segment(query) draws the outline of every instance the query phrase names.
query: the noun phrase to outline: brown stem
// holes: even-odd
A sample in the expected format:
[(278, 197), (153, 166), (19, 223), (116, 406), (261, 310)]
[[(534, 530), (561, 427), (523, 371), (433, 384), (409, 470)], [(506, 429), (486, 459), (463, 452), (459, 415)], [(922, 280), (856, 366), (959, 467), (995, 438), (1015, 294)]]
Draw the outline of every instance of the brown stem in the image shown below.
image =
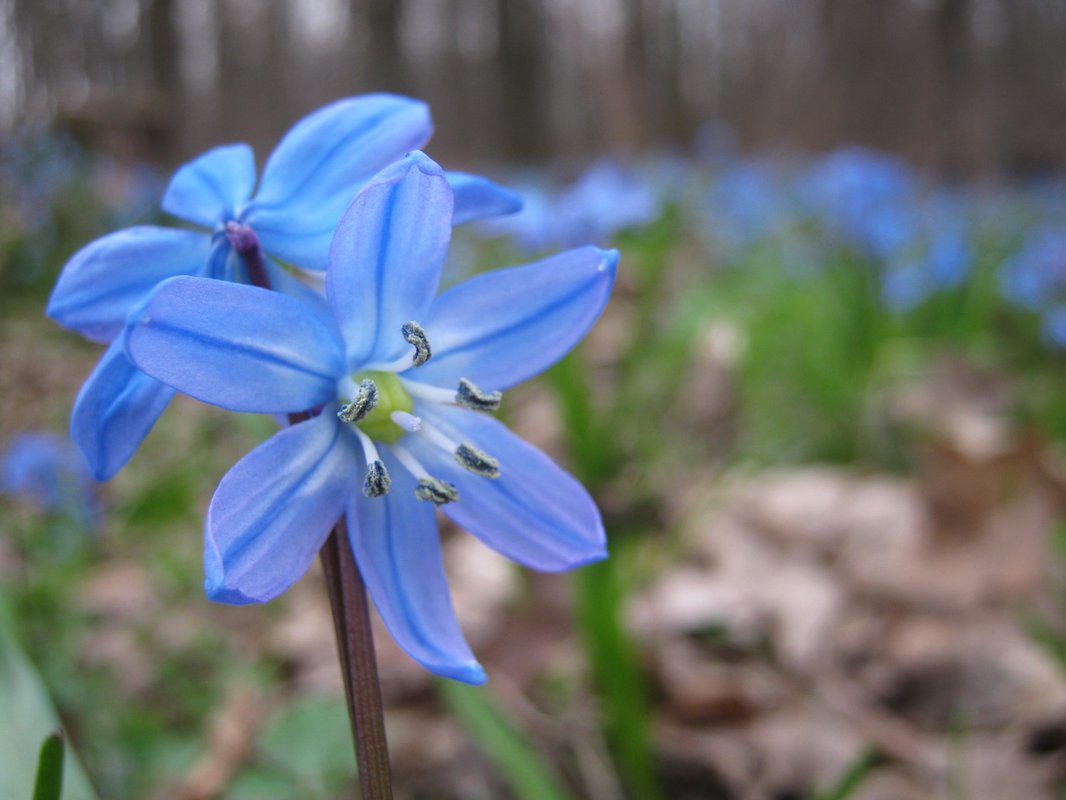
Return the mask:
[(382, 702), (366, 590), (348, 542), (346, 520), (341, 517), (320, 553), (334, 620), (350, 719), (352, 723), (363, 800), (392, 800), (391, 777)]

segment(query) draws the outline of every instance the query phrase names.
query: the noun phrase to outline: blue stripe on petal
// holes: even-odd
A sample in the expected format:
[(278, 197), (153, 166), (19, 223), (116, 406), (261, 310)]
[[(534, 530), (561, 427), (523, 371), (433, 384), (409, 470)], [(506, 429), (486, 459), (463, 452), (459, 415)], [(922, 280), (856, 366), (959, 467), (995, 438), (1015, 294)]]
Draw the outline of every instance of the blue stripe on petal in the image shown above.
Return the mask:
[(151, 226), (138, 226), (115, 232), (94, 241), (77, 252), (66, 264), (51, 295), (46, 314), (61, 324), (95, 341), (108, 342), (114, 339), (124, 326), (127, 314), (160, 282), (170, 277), (201, 273), (207, 268), (211, 250), (211, 238), (200, 232)]
[(417, 435), (409, 435), (402, 440), (432, 476), (452, 483), (459, 489), (459, 501), (442, 506), (443, 513), (497, 551), (523, 565), (543, 571), (562, 571), (607, 557), (605, 533), (599, 511), (589, 494), (577, 481), (544, 454), (488, 415), (459, 408), (415, 404), (415, 413), (457, 442), (467, 441), (499, 460), (500, 477), (492, 479), (476, 475), (461, 468), (450, 454)]
[(418, 151), (379, 173), (357, 196), (341, 221), (330, 249), (330, 267), (326, 278), (327, 296), (344, 334), (349, 364), (353, 369), (372, 361), (392, 361), (410, 349), (401, 335), (402, 324), (412, 320), (419, 322), (425, 317), (437, 289), (441, 269), (451, 238), (452, 194), (440, 166)]
[(515, 193), (502, 187), (483, 177), (460, 172), (450, 171), (445, 174), (454, 193), (454, 207), (452, 225), (458, 225), (485, 218), (516, 213), (522, 209), (522, 199)]
[(280, 431), (240, 460), (222, 479), (211, 502), (205, 528), (205, 591), (213, 601), (234, 604), (265, 602), (283, 593), (306, 572), (360, 479), (358, 450), (353, 435), (338, 422), (333, 413), (328, 412)]
[(359, 569), (381, 617), (397, 642), (405, 652), (435, 674), (472, 684), (483, 684), (487, 677), (466, 642), (454, 613), (443, 567), (434, 505), (415, 498), (416, 480), (386, 451), (381, 454), (392, 479), (391, 489), (383, 498), (368, 498), (359, 493), (353, 494), (348, 513), (350, 539)]
[(233, 410), (266, 413), (302, 411), (336, 398), (336, 381), (344, 370), (343, 350), (333, 322), (312, 307), (279, 292), (203, 278), (175, 278), (163, 283), (131, 317), (127, 338), (127, 356), (145, 372), (202, 401)]
[(338, 101), (308, 116), (291, 129), (275, 149), (265, 167), (260, 188), (250, 208), (248, 219), (259, 235), (266, 251), (303, 268), (325, 270), (330, 238), (348, 204), (363, 185), (379, 171), (427, 142), (433, 129), (428, 106), (420, 101), (391, 94), (372, 94)]
[(123, 340), (121, 336), (112, 343), (79, 392), (72, 411), (71, 436), (86, 457), (94, 478), (100, 481), (109, 480), (128, 462), (169, 402), (174, 393), (172, 388), (144, 374), (128, 361), (123, 351)]
[(162, 207), (166, 212), (191, 222), (210, 228), (216, 227), (219, 223), (234, 217), (246, 203), (255, 185), (256, 173), (253, 149), (245, 143), (215, 147), (179, 168), (172, 178), (163, 197)]
[(487, 390), (505, 389), (538, 374), (564, 356), (586, 333), (604, 309), (614, 282), (619, 252), (586, 247), (565, 252), (532, 264), (498, 270), (472, 278), (440, 294), (423, 324), (435, 354), (427, 364), (406, 374), (408, 378), (442, 386), (453, 387), (462, 376)]

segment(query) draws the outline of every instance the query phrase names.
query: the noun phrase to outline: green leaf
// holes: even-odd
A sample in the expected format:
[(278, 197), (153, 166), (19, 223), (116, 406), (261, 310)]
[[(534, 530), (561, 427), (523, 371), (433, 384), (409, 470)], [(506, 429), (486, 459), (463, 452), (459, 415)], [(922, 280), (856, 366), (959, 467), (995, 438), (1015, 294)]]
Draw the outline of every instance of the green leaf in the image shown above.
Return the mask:
[(466, 730), (480, 746), (502, 775), (510, 784), (516, 798), (520, 800), (571, 800), (572, 795), (565, 791), (531, 745), (507, 720), (494, 704), (487, 689), (465, 685), (451, 681), (440, 681), (439, 686), (444, 700)]
[[(55, 757), (48, 740), (39, 751), (39, 743), (54, 736), (59, 727), (59, 720), (41, 679), (15, 639), (14, 627), (6, 606), (0, 596), (0, 720), (4, 720), (0, 727), (0, 798), (30, 798), (48, 800), (95, 800), (95, 795), (73, 751), (63, 756), (63, 747), (60, 743), (61, 780), (57, 782), (52, 794), (39, 794), (49, 791), (48, 774)], [(60, 777), (52, 773), (52, 779)]]
[(40, 748), (33, 800), (60, 800), (62, 792), (62, 775), (64, 759), (64, 742), (62, 736), (59, 732), (55, 732), (46, 737)]
[(343, 698), (328, 696), (302, 698), (278, 714), (267, 725), (260, 740), (259, 748), (264, 761), (270, 766), (283, 772), (302, 787), (305, 795), (324, 798), (337, 796), (341, 789), (353, 781), (356, 775), (355, 760), (346, 706)]

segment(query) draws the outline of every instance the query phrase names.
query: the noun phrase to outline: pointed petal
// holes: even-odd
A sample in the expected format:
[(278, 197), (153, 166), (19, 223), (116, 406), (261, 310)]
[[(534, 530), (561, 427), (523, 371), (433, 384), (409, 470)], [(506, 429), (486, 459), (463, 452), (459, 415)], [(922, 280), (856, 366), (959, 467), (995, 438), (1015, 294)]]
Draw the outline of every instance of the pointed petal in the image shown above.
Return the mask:
[(410, 656), (435, 674), (472, 684), (483, 684), (487, 677), (467, 644), (455, 616), (443, 567), (434, 505), (415, 498), (416, 480), (386, 451), (381, 454), (392, 479), (391, 490), (382, 498), (368, 498), (357, 492), (353, 494), (348, 513), (350, 540), (360, 571), (380, 615), (396, 641)]
[(454, 194), (454, 207), (452, 224), (457, 225), (485, 218), (516, 213), (522, 209), (522, 199), (515, 193), (502, 187), (483, 177), (460, 172), (448, 171), (446, 176)]
[(498, 270), (472, 278), (442, 293), (433, 305), (426, 321), (422, 323), (435, 355), (428, 363), (406, 374), (409, 379), (452, 388), (462, 376), (487, 390), (505, 389), (538, 374), (566, 354), (581, 339), (603, 311), (613, 285), (619, 252), (586, 247), (565, 252), (532, 264)]
[(344, 371), (343, 351), (332, 321), (314, 313), (314, 309), (280, 292), (204, 278), (182, 277), (165, 281), (131, 317), (127, 338), (127, 355), (141, 370), (200, 400), (236, 411), (271, 413), (301, 411), (335, 399), (336, 380)]
[(205, 591), (211, 600), (233, 604), (265, 602), (283, 593), (306, 572), (360, 479), (358, 452), (354, 437), (328, 412), (280, 431), (241, 459), (222, 479), (211, 502), (205, 528)]
[(451, 191), (439, 166), (418, 151), (382, 171), (358, 194), (339, 224), (330, 252), (330, 268), (327, 274), (327, 296), (344, 335), (349, 364), (354, 368), (373, 361), (392, 361), (410, 348), (401, 335), (402, 324), (423, 319), (436, 292), (441, 268), (450, 242), (453, 204)]
[(72, 411), (71, 436), (86, 457), (94, 478), (99, 481), (109, 480), (127, 463), (174, 395), (173, 389), (141, 372), (127, 360), (123, 350), (123, 340), (120, 336), (112, 343), (79, 392)]
[(517, 562), (541, 571), (562, 571), (607, 557), (605, 533), (598, 509), (585, 489), (547, 456), (487, 415), (460, 408), (416, 404), (415, 413), (457, 442), (468, 441), (500, 461), (500, 476), (493, 480), (466, 471), (457, 464), (452, 455), (420, 436), (407, 436), (403, 440), (432, 476), (452, 483), (459, 489), (459, 500), (441, 507), (447, 516), (499, 552)]
[(200, 232), (151, 226), (139, 226), (118, 231), (96, 240), (79, 250), (65, 265), (50, 298), (46, 313), (62, 325), (75, 330), (94, 341), (109, 342), (121, 331), (129, 311), (161, 281), (173, 276), (197, 274), (207, 267), (211, 249), (210, 237)]
[(383, 168), (428, 142), (433, 130), (428, 106), (420, 101), (391, 94), (372, 94), (338, 101), (306, 117), (289, 131), (267, 161), (260, 188), (248, 217), (268, 253), (306, 269), (326, 269), (329, 242), (342, 214), (360, 188)]
[(250, 145), (239, 143), (214, 148), (179, 168), (172, 178), (163, 198), (162, 207), (166, 212), (191, 222), (213, 229), (221, 222), (235, 217), (246, 203), (255, 185), (256, 174), (254, 154)]

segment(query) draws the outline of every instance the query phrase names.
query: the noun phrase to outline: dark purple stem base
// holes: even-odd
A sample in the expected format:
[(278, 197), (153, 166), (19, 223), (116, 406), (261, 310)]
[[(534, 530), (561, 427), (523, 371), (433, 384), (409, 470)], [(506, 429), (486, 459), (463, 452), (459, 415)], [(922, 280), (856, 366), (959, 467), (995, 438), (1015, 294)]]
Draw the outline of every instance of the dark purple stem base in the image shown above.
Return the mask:
[(272, 288), (270, 279), (266, 269), (258, 236), (252, 228), (233, 221), (226, 224), (226, 236), (244, 263), (251, 284), (257, 286), (268, 289)]

